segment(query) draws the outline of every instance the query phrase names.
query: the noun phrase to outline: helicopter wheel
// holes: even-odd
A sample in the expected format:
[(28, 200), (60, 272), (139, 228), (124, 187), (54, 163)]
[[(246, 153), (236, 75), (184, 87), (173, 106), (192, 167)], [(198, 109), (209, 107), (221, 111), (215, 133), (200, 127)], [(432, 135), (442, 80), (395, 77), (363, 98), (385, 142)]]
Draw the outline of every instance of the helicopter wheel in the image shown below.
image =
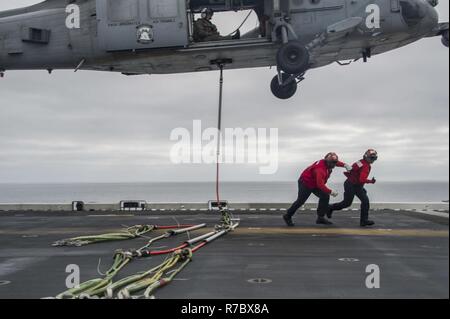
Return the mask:
[(290, 81), (290, 82), (285, 84), (285, 83), (290, 77), (290, 75), (283, 73), (282, 77), (283, 81), (284, 82), (281, 86), (279, 83), (278, 75), (274, 77), (271, 83), (271, 90), (274, 95), (275, 96), (280, 99), (285, 100), (286, 100), (292, 97), (296, 94), (298, 88), (297, 83), (295, 80)]
[(442, 37), (442, 44), (446, 47), (448, 48), (449, 46), (449, 30), (447, 30), (443, 32)]
[(301, 74), (307, 71), (309, 67), (310, 59), (310, 54), (307, 48), (298, 41), (292, 41), (283, 45), (279, 50), (277, 54), (277, 64), (279, 69), (286, 73), (291, 74)]

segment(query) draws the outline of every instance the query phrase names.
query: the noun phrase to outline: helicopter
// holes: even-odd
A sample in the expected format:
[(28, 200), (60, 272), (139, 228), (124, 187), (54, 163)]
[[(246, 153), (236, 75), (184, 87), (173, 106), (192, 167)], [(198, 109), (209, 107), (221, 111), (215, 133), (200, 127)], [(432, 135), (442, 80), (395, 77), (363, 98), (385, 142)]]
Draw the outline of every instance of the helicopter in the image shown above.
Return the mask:
[[(50, 73), (54, 70), (87, 70), (111, 72), (119, 72), (127, 76), (149, 74), (173, 74), (212, 71), (225, 65), (227, 69), (241, 69), (264, 67), (276, 67), (276, 74), (270, 84), (271, 91), (277, 98), (285, 100), (293, 97), (308, 71), (335, 63), (345, 65), (360, 60), (367, 62), (374, 56), (400, 48), (429, 37), (441, 37), (443, 45), (449, 47), (449, 23), (440, 23), (436, 7), (440, 0), (47, 0), (32, 6), (0, 12), (0, 76), (4, 76), (7, 70), (46, 70)], [(232, 12), (246, 10), (258, 13), (259, 26), (235, 39), (223, 38), (213, 41), (195, 41), (195, 18), (205, 7), (218, 12)]]

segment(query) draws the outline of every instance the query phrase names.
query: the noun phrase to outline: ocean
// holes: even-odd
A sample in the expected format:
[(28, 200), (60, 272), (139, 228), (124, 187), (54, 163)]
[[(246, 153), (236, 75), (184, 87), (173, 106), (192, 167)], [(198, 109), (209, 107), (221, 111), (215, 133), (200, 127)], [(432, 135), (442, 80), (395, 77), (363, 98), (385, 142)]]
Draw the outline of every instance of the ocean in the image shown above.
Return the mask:
[[(124, 200), (145, 200), (149, 202), (182, 202), (186, 203), (193, 202), (206, 202), (215, 198), (215, 183), (95, 183), (77, 184), (0, 184), (0, 203), (12, 203), (55, 204), (70, 203), (74, 201), (83, 201), (87, 203), (114, 203)], [(372, 202), (406, 202), (410, 203), (429, 202), (440, 202), (449, 200), (449, 182), (381, 182), (375, 185), (371, 185), (367, 187)], [(226, 182), (221, 185), (221, 198), (233, 202), (281, 203), (294, 201), (297, 193), (297, 182)], [(342, 193), (343, 185), (331, 185), (330, 186)], [(317, 200), (311, 197), (310, 201)]]

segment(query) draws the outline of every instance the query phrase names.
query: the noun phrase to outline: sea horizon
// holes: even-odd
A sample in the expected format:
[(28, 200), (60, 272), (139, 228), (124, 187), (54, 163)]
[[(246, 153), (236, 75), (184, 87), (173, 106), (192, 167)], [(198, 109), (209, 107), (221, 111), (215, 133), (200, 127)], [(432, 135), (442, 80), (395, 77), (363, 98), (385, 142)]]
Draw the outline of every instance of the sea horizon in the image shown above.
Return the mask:
[[(83, 201), (87, 203), (115, 203), (124, 200), (144, 200), (148, 202), (170, 203), (179, 202), (185, 203), (194, 202), (206, 202), (215, 198), (215, 182), (178, 182), (165, 181), (161, 182), (101, 182), (91, 183), (87, 182), (33, 183), (0, 183), (0, 204), (56, 204), (69, 203), (73, 201)], [(385, 181), (372, 185), (366, 185), (372, 202), (385, 202), (432, 203), (448, 201), (449, 197), (449, 181)], [(295, 200), (297, 193), (297, 181), (246, 182), (240, 181), (226, 181), (221, 183), (221, 197), (231, 202), (280, 203), (291, 202)], [(330, 183), (329, 187), (337, 190), (340, 194), (336, 201), (342, 199), (343, 189), (342, 183)], [(312, 195), (310, 202), (316, 200)]]

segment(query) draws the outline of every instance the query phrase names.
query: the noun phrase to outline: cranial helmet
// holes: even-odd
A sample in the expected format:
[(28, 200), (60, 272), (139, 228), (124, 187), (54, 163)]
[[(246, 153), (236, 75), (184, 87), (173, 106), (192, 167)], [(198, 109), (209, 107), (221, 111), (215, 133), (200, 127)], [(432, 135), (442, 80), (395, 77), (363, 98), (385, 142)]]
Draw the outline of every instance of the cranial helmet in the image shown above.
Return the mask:
[(201, 17), (204, 19), (208, 17), (212, 17), (214, 15), (214, 11), (210, 8), (206, 8), (202, 9), (201, 13)]
[(377, 151), (373, 149), (369, 149), (364, 155), (364, 159), (370, 162), (376, 162), (374, 161), (378, 160), (378, 155)]
[(334, 167), (338, 164), (339, 160), (339, 158), (337, 154), (333, 152), (329, 152), (324, 158), (327, 163), (329, 167)]

